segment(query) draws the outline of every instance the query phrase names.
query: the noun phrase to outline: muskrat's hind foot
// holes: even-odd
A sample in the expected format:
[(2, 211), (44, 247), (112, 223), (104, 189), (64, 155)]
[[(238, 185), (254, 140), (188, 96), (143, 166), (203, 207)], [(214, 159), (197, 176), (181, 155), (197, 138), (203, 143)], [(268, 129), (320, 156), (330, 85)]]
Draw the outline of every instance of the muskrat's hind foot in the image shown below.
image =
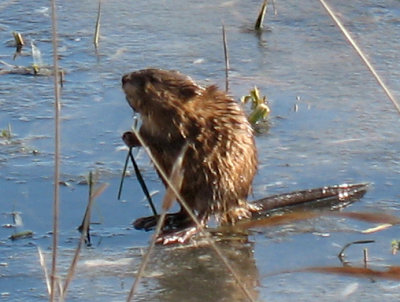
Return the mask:
[[(191, 224), (191, 220), (186, 213), (182, 212), (176, 212), (178, 213), (167, 214), (164, 223), (163, 230), (179, 230), (185, 228)], [(133, 223), (134, 228), (138, 230), (143, 230), (148, 231), (154, 229), (156, 225), (159, 218), (159, 215), (155, 216), (143, 217), (137, 219)]]
[(135, 229), (139, 230), (143, 230), (147, 231), (151, 230), (156, 226), (157, 222), (159, 216), (150, 216), (146, 217), (142, 217), (137, 219), (132, 223)]
[(157, 243), (165, 245), (177, 243), (183, 243), (187, 242), (190, 238), (197, 233), (198, 233), (199, 229), (197, 226), (193, 225), (192, 226), (179, 230), (170, 231), (168, 232), (164, 232), (157, 237), (156, 242)]

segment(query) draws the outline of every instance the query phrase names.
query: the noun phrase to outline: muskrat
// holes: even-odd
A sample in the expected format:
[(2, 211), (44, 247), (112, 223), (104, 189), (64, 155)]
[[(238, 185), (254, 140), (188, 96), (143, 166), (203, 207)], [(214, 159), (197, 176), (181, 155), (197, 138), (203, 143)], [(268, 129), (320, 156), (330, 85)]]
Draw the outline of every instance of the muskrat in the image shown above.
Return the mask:
[[(253, 131), (240, 105), (224, 92), (213, 86), (203, 87), (197, 84), (189, 77), (178, 72), (156, 69), (144, 69), (127, 74), (122, 77), (122, 86), (131, 109), (141, 114), (142, 122), (139, 133), (155, 158), (167, 175), (170, 175), (173, 166), (182, 149), (187, 146), (182, 163), (183, 177), (180, 194), (202, 225), (206, 225), (212, 215), (222, 224), (234, 224), (242, 219), (253, 218), (268, 211), (301, 204), (310, 204), (322, 201), (329, 202), (323, 205), (336, 207), (343, 206), (362, 197), (368, 188), (368, 184), (346, 184), (299, 191), (271, 196), (251, 202), (247, 201), (257, 169), (257, 154)], [(162, 233), (156, 241), (163, 243), (184, 242), (199, 230), (182, 207), (180, 212), (168, 215)], [(135, 228), (147, 230), (155, 226), (158, 217), (152, 216), (137, 219), (134, 223)], [(133, 132), (128, 131), (123, 134), (123, 141), (131, 148), (141, 145)]]
[[(180, 194), (204, 226), (212, 215), (222, 224), (233, 224), (242, 219), (251, 217), (251, 211), (257, 211), (258, 207), (247, 202), (247, 197), (251, 191), (252, 182), (257, 170), (257, 155), (253, 131), (240, 105), (232, 98), (215, 86), (203, 87), (197, 84), (189, 77), (178, 72), (158, 69), (144, 69), (127, 74), (122, 77), (122, 86), (129, 104), (135, 112), (140, 113), (142, 122), (139, 133), (162, 168), (168, 176), (183, 146), (188, 145), (182, 164), (183, 178)], [(169, 232), (165, 229), (158, 241), (168, 243), (177, 241), (182, 242), (190, 238), (197, 229), (182, 207), (180, 212), (168, 215), (167, 222)], [(135, 221), (134, 226), (139, 229), (147, 229), (154, 226), (157, 217), (145, 217)], [(124, 132), (123, 141), (130, 147), (141, 146), (133, 132)]]

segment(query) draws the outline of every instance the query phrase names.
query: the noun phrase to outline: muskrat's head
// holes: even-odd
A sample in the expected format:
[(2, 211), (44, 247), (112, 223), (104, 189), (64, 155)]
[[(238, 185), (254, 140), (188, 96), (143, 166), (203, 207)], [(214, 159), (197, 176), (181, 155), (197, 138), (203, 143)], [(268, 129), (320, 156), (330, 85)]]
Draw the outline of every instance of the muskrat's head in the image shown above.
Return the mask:
[(179, 104), (189, 100), (197, 95), (201, 94), (203, 88), (197, 85), (191, 78), (176, 71), (172, 71), (157, 69), (145, 69), (126, 74), (122, 78), (122, 87), (126, 95), (127, 100), (130, 106), (136, 111), (145, 115), (152, 114), (156, 112), (162, 112), (163, 108), (167, 110), (173, 107), (182, 106)]

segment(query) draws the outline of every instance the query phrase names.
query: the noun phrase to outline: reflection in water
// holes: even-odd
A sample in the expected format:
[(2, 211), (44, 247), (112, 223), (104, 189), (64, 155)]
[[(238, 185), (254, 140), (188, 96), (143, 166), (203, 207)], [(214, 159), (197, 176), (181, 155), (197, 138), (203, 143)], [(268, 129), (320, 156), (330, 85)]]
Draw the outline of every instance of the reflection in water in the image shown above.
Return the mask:
[[(159, 247), (155, 252), (156, 256), (153, 257), (153, 262), (147, 270), (155, 270), (163, 272), (157, 280), (162, 290), (155, 292), (155, 296), (149, 300), (154, 301), (248, 301), (243, 292), (220, 259), (211, 247), (207, 246), (193, 247), (189, 246), (183, 247)], [(259, 277), (253, 253), (253, 244), (244, 242), (241, 240), (234, 240), (217, 243), (217, 245), (233, 267), (249, 292), (256, 301), (258, 296), (257, 287), (259, 283)]]
[(31, 41), (31, 47), (32, 53), (33, 65), (38, 67), (39, 68), (43, 66), (42, 55), (40, 49), (35, 45), (33, 41)]

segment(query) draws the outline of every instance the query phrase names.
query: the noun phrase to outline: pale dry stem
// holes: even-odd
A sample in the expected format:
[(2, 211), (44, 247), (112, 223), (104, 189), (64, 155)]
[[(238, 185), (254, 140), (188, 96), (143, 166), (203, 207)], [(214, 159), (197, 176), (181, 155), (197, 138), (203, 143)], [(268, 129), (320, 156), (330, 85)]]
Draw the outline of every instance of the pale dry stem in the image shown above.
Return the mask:
[(37, 245), (37, 249), (38, 251), (40, 264), (43, 270), (45, 278), (48, 294), (50, 295), (51, 288), (50, 285), (50, 281), (48, 273), (47, 268), (45, 261), (44, 256), (40, 247), (38, 246)]
[(324, 0), (320, 0), (320, 2), (334, 22), (342, 32), (348, 41), (355, 50), (367, 67), (383, 90), (395, 107), (400, 114), (400, 106), (397, 100), (383, 81), (370, 62), (348, 31), (342, 24), (333, 11), (326, 3)]
[(60, 150), (61, 146), (60, 139), (60, 125), (61, 103), (59, 80), (58, 51), (57, 21), (56, 10), (56, 0), (51, 0), (51, 12), (52, 34), (53, 60), (53, 68), (54, 72), (53, 76), (55, 100), (54, 103), (54, 122), (55, 126), (54, 139), (55, 143), (54, 158), (54, 191), (53, 214), (53, 231), (52, 254), (52, 263), (50, 279), (50, 301), (54, 302), (55, 296), (56, 271), (57, 261), (58, 238), (59, 216), (59, 202), (60, 204), (59, 195), (60, 171)]
[(79, 258), (80, 252), (83, 244), (85, 240), (85, 237), (89, 228), (90, 223), (91, 211), (94, 199), (98, 196), (102, 194), (102, 193), (108, 186), (108, 184), (103, 184), (97, 188), (93, 192), (92, 188), (93, 184), (92, 179), (92, 173), (90, 173), (89, 180), (89, 198), (88, 203), (85, 214), (83, 223), (83, 227), (81, 231), (81, 235), (72, 261), (65, 280), (62, 290), (62, 298), (64, 299), (66, 295), (70, 282), (72, 281)]

